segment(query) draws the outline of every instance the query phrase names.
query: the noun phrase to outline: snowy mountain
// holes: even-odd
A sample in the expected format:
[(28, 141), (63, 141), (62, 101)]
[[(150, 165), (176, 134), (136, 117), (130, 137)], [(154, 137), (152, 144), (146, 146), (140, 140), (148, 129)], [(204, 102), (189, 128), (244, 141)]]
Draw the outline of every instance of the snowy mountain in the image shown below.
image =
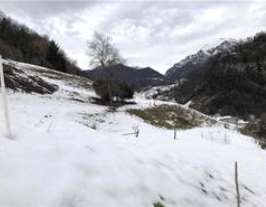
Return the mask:
[(203, 51), (208, 54), (213, 55), (216, 53), (218, 53), (224, 51), (228, 51), (232, 50), (232, 46), (236, 45), (238, 41), (234, 39), (230, 38), (229, 39), (223, 38), (219, 38), (212, 42), (206, 44), (200, 49)]
[(188, 56), (176, 64), (168, 70), (167, 69), (166, 75), (166, 79), (172, 83), (184, 77), (186, 73), (188, 73), (195, 70), (203, 65), (213, 56), (219, 53), (226, 52), (230, 53), (233, 49), (234, 47), (237, 43), (237, 41), (233, 39), (227, 39), (229, 40), (223, 39), (218, 39), (218, 40), (210, 44), (205, 45), (195, 54)]
[(266, 95), (266, 66), (265, 61), (266, 49), (266, 34), (262, 32), (243, 41), (225, 41), (215, 47), (205, 47), (196, 54), (188, 57), (168, 71), (168, 79), (175, 83), (168, 87), (162, 86), (163, 90), (157, 90), (151, 89), (150, 93), (154, 92), (153, 97), (165, 100), (174, 100), (179, 103), (183, 104), (191, 102), (190, 106), (206, 114), (213, 115), (215, 114), (239, 117), (246, 120), (259, 119), (265, 113)]
[[(24, 78), (29, 78), (28, 82), (33, 83), (31, 77), (39, 77), (49, 85), (57, 85), (57, 90), (52, 93), (41, 94), (33, 92), (29, 93), (19, 90), (9, 90), (8, 95), (12, 131), (14, 136), (14, 140), (10, 140), (4, 137), (2, 123), (0, 127), (0, 138), (1, 142), (0, 153), (1, 164), (0, 169), (0, 206), (7, 207), (67, 207), (71, 206), (80, 207), (91, 206), (95, 207), (110, 206), (114, 207), (135, 206), (141, 207), (154, 206), (157, 202), (166, 207), (184, 206), (189, 207), (213, 207), (236, 206), (236, 199), (234, 173), (234, 162), (238, 160), (239, 170), (239, 183), (241, 198), (241, 206), (246, 207), (254, 206), (261, 207), (265, 205), (266, 187), (265, 175), (266, 171), (265, 159), (266, 153), (251, 138), (242, 135), (235, 131), (233, 126), (226, 130), (217, 119), (217, 124), (201, 126), (186, 130), (180, 130), (176, 132), (177, 140), (173, 139), (174, 134), (173, 130), (152, 125), (139, 118), (128, 113), (128, 109), (137, 109), (144, 110), (155, 105), (172, 105), (185, 112), (189, 119), (201, 116), (182, 105), (159, 101), (155, 103), (138, 95), (135, 97), (136, 105), (124, 106), (115, 111), (110, 112), (108, 107), (92, 104), (91, 99), (95, 94), (91, 87), (92, 82), (86, 79), (57, 72), (49, 69), (27, 64), (9, 61), (6, 64), (20, 72)], [(139, 131), (139, 138), (131, 134), (137, 127)], [(11, 76), (17, 81), (19, 77)], [(208, 119), (215, 118), (204, 116)]]

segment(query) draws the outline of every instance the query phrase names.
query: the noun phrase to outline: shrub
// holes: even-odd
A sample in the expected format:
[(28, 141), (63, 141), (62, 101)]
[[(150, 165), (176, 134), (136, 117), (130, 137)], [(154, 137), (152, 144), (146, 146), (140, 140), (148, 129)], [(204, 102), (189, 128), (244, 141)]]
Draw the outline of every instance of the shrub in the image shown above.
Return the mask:
[(129, 86), (125, 83), (121, 83), (109, 80), (98, 80), (93, 83), (93, 87), (97, 95), (99, 95), (104, 102), (110, 102), (114, 100), (117, 101), (122, 101), (126, 99), (130, 99), (133, 98), (134, 92), (134, 90)]
[(131, 88), (128, 84), (124, 83), (117, 83), (112, 85), (114, 85), (113, 91), (114, 89), (113, 94), (114, 97), (124, 100), (122, 99), (129, 99), (133, 98), (134, 92), (133, 88)]
[(153, 207), (165, 207), (165, 204), (164, 206), (161, 202), (157, 202), (153, 204)]

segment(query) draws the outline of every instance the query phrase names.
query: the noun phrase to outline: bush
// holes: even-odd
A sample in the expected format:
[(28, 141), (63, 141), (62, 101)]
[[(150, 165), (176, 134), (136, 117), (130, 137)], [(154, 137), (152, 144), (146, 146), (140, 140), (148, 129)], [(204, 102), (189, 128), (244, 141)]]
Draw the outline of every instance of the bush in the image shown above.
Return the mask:
[(157, 202), (152, 205), (155, 207), (164, 207), (166, 206), (161, 203), (161, 202)]
[(113, 91), (114, 89), (113, 94), (113, 96), (119, 99), (123, 99), (121, 100), (128, 99), (132, 99), (134, 94), (134, 92), (133, 88), (131, 88), (128, 84), (124, 83), (117, 83), (112, 85), (114, 85)]
[(93, 83), (93, 87), (97, 95), (99, 95), (104, 102), (110, 102), (114, 100), (117, 101), (122, 101), (126, 99), (130, 99), (133, 98), (134, 92), (134, 90), (129, 86), (125, 83), (113, 82), (115, 81), (107, 80), (98, 80)]

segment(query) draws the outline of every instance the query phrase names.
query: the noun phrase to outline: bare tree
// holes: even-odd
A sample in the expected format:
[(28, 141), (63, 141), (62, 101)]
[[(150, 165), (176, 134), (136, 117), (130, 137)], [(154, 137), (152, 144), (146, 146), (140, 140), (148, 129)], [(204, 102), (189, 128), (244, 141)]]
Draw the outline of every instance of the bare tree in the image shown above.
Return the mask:
[(87, 42), (87, 46), (88, 52), (87, 50), (88, 55), (91, 60), (90, 64), (94, 66), (101, 66), (104, 68), (109, 67), (107, 66), (115, 65), (120, 63), (124, 63), (125, 61), (121, 56), (118, 49), (112, 44), (112, 40), (110, 36), (106, 36), (100, 33), (96, 32), (95, 32), (92, 40)]
[[(90, 59), (91, 59), (90, 64), (94, 66), (100, 66), (104, 69), (106, 69), (110, 66), (125, 62), (125, 61), (121, 56), (118, 49), (112, 44), (112, 40), (110, 36), (106, 36), (100, 33), (96, 32), (95, 32), (93, 37), (92, 40), (87, 42), (87, 47), (88, 51), (87, 52)], [(113, 97), (111, 86), (112, 79), (112, 75), (111, 71), (108, 71), (106, 78), (105, 77), (107, 83), (108, 89), (108, 94), (110, 103), (112, 103)]]

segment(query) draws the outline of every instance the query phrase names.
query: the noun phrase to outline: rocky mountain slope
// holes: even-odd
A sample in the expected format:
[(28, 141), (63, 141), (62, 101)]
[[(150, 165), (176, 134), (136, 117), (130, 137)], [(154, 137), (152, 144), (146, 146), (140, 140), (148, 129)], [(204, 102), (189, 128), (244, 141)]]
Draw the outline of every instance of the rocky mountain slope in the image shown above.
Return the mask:
[(105, 69), (104, 69), (100, 67), (97, 68), (92, 70), (88, 70), (82, 73), (85, 76), (93, 80), (109, 78), (111, 77), (114, 80), (127, 83), (127, 84), (137, 88), (141, 88), (151, 86), (161, 85), (165, 84), (165, 78), (163, 75), (149, 67), (143, 68), (136, 68), (127, 66), (122, 64), (118, 64), (118, 65), (111, 66)]
[(174, 83), (179, 80), (186, 77), (186, 74), (194, 71), (201, 67), (204, 67), (207, 61), (212, 57), (217, 54), (222, 52), (226, 52), (230, 53), (233, 50), (237, 43), (237, 41), (233, 39), (220, 39), (211, 44), (207, 44), (202, 48), (195, 54), (188, 56), (179, 62), (169, 69), (167, 71), (165, 75), (167, 80), (171, 82), (169, 83)]
[[(192, 101), (190, 106), (207, 114), (211, 114), (230, 115), (239, 117), (245, 119), (259, 118), (261, 114), (265, 113), (266, 95), (266, 33), (259, 33), (253, 38), (243, 41), (231, 43), (225, 42), (209, 51), (213, 54), (209, 58), (201, 51), (194, 57), (192, 62), (188, 60), (188, 69), (184, 66), (177, 77), (177, 83), (174, 88), (172, 85), (169, 90), (157, 91), (155, 96), (168, 96), (168, 99), (174, 99), (179, 103), (186, 103)], [(173, 70), (168, 72), (168, 74), (177, 74), (179, 70)], [(201, 54), (203, 58), (197, 61)]]

